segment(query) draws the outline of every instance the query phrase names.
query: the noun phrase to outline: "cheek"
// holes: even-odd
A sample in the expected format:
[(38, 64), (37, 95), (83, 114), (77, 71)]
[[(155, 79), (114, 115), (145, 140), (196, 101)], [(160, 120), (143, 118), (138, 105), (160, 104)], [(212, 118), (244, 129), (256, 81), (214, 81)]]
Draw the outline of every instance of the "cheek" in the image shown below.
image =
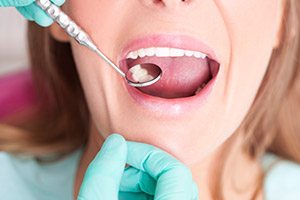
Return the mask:
[[(119, 75), (116, 73), (112, 73), (112, 69), (99, 57), (93, 52), (84, 47), (79, 45), (73, 40), (71, 40), (72, 51), (85, 95), (88, 101), (89, 106), (92, 113), (101, 113), (97, 119), (97, 121), (101, 122), (101, 127), (105, 127), (109, 126), (109, 116), (102, 114), (103, 113), (109, 113), (106, 102), (110, 102), (112, 104), (118, 104), (112, 100), (117, 98), (111, 98), (112, 92), (104, 92), (106, 88), (117, 88), (114, 84), (121, 81)], [(115, 60), (115, 50), (119, 45), (119, 26), (117, 22), (113, 23), (111, 19), (115, 18), (116, 9), (120, 10), (122, 4), (117, 1), (112, 2), (103, 0), (87, 0), (83, 1), (73, 0), (68, 0), (65, 5), (64, 9), (76, 23), (80, 26), (90, 35), (92, 39), (106, 55), (110, 59)]]
[(97, 44), (101, 44), (101, 48), (103, 48), (102, 43), (104, 46), (107, 41), (112, 40), (116, 41), (119, 31), (128, 24), (124, 24), (124, 20), (118, 20), (118, 16), (128, 16), (128, 12), (126, 15), (126, 7), (127, 1), (117, 1), (95, 0), (87, 0), (83, 1), (73, 0), (69, 0), (66, 4), (67, 13), (80, 25), (81, 25), (84, 30), (94, 39)]
[(225, 90), (228, 114), (233, 119), (242, 119), (250, 107), (256, 95), (265, 73), (267, 69), (270, 58), (273, 48), (276, 44), (277, 40), (279, 7), (278, 1), (272, 0), (268, 1), (252, 0), (245, 1), (237, 0), (218, 0), (230, 34), (232, 47), (231, 63), (230, 63), (227, 74), (227, 81)]

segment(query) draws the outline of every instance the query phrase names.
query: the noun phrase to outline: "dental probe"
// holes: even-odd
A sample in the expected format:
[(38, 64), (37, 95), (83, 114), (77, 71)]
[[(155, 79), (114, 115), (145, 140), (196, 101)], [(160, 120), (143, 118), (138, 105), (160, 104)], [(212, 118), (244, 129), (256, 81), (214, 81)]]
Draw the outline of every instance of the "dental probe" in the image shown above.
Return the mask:
[(135, 65), (128, 70), (126, 74), (117, 66), (106, 56), (100, 51), (85, 31), (84, 31), (72, 20), (57, 6), (49, 0), (36, 0), (36, 4), (43, 10), (47, 13), (47, 15), (55, 21), (58, 25), (64, 29), (66, 33), (77, 41), (81, 45), (85, 46), (96, 53), (108, 64), (115, 70), (124, 78), (125, 78), (130, 86), (137, 87), (143, 87), (151, 85), (157, 82), (161, 78), (162, 72), (160, 67), (152, 63), (147, 63)]

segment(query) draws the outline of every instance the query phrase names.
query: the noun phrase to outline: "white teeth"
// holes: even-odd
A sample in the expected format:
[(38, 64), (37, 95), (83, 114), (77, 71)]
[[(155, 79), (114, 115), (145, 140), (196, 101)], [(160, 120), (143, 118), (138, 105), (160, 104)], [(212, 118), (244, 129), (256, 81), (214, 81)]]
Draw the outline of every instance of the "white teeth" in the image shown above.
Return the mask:
[(184, 52), (185, 56), (189, 56), (190, 57), (194, 55), (194, 51), (186, 50)]
[(142, 68), (139, 66), (131, 68), (129, 70), (132, 74), (132, 79), (133, 77), (134, 81), (139, 82), (146, 82), (153, 79), (154, 77), (150, 75), (146, 69)]
[(146, 55), (149, 56), (154, 56), (155, 54), (155, 48), (153, 47), (151, 48), (146, 49)]
[(174, 48), (164, 47), (151, 47), (149, 48), (142, 48), (136, 51), (133, 51), (128, 54), (126, 58), (135, 59), (139, 58), (138, 57), (142, 58), (146, 56), (168, 57), (176, 57), (189, 56), (189, 57), (193, 56), (197, 58), (205, 59), (207, 56), (207, 55), (203, 53), (198, 51), (186, 50)]
[(206, 83), (204, 83), (198, 88), (197, 88), (196, 92), (195, 90), (195, 95), (197, 95), (206, 85)]
[(136, 59), (138, 58), (138, 52), (136, 51), (132, 52), (130, 52), (127, 57), (127, 58)]
[(139, 49), (138, 52), (138, 56), (141, 57), (141, 58), (146, 56), (146, 53), (144, 49)]
[(194, 52), (193, 55), (194, 57), (198, 58), (202, 58), (202, 53), (198, 52)]
[(170, 56), (170, 52), (169, 48), (156, 48), (155, 55), (158, 57), (169, 57)]
[(170, 58), (171, 57), (181, 57), (185, 55), (185, 54), (184, 50), (180, 49), (172, 49), (172, 47), (169, 51)]

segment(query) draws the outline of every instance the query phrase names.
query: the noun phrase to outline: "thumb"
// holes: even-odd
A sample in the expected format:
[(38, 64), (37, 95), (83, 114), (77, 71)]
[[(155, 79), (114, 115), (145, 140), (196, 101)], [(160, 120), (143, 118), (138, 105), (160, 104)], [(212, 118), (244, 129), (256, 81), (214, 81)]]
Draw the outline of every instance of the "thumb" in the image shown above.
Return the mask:
[(78, 197), (78, 200), (118, 200), (119, 187), (123, 173), (126, 162), (127, 152), (127, 145), (125, 139), (121, 135), (117, 134), (111, 134), (105, 141), (100, 151), (96, 156), (89, 166), (85, 174), (80, 190)]

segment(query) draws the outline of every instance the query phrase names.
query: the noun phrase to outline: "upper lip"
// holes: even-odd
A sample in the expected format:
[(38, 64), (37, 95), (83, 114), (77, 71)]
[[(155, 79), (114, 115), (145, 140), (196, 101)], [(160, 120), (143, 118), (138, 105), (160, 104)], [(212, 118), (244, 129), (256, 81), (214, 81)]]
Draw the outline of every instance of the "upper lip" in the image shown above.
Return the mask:
[(207, 57), (218, 62), (218, 58), (216, 57), (216, 53), (213, 51), (211, 47), (210, 47), (200, 40), (190, 36), (184, 35), (162, 34), (152, 34), (154, 35), (149, 35), (141, 36), (130, 41), (122, 48), (120, 56), (118, 60), (119, 62), (125, 59), (129, 52), (134, 51), (135, 51), (141, 48), (158, 47), (164, 47), (177, 48), (186, 49), (194, 51), (199, 51), (209, 56)]

